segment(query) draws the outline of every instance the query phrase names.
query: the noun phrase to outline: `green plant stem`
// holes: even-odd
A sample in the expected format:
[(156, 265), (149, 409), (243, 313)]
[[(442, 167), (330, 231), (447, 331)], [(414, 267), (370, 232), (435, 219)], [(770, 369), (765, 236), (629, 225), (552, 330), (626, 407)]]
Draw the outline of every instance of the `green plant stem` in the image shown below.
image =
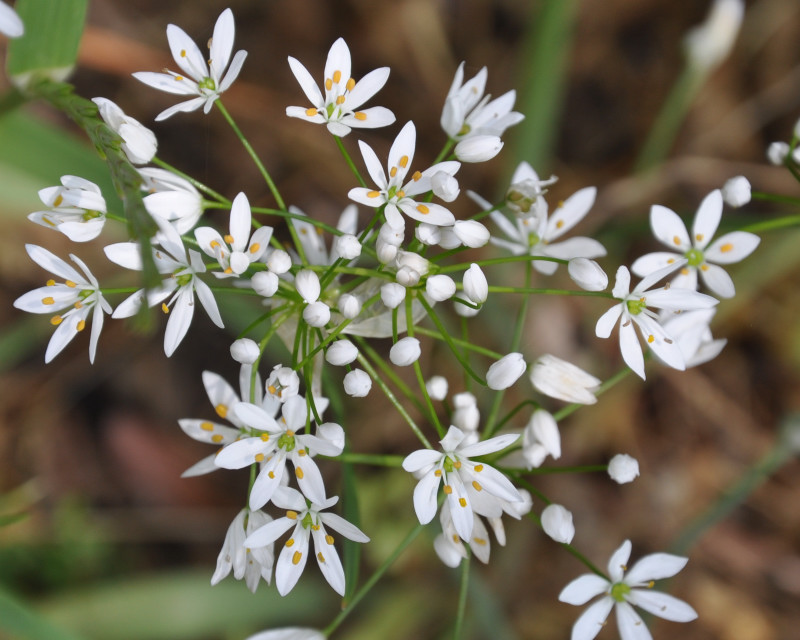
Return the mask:
[(348, 166), (351, 170), (362, 187), (366, 188), (366, 183), (359, 172), (350, 155), (344, 146), (342, 139), (338, 136), (334, 136), (335, 141)]
[(739, 230), (757, 233), (760, 232), (770, 231), (792, 227), (800, 227), (800, 215), (795, 215), (791, 216), (787, 216), (772, 220), (763, 221), (744, 226)]
[[(367, 454), (345, 452), (331, 459), (343, 462), (357, 464), (361, 464), (384, 467), (397, 468), (401, 468), (404, 456), (384, 454)], [(320, 458), (326, 458), (326, 456), (320, 456)]]
[(459, 595), (454, 632), (454, 640), (460, 640), (466, 612), (466, 607), (468, 591), (471, 554), (467, 552), (467, 556), (461, 561), (461, 571)]
[(357, 336), (353, 336), (357, 343), (360, 351), (368, 356), (371, 360), (383, 373), (415, 407), (420, 413), (424, 413), (424, 407), (416, 395), (411, 389), (396, 373), (376, 351), (362, 338)]
[(490, 293), (538, 294), (547, 295), (575, 296), (592, 297), (598, 297), (610, 299), (614, 299), (613, 295), (609, 292), (601, 291), (570, 290), (562, 289), (537, 288), (523, 287), (510, 287), (493, 285), (489, 285), (488, 289)]
[[(596, 396), (600, 396), (633, 373), (631, 369), (626, 366), (619, 371), (600, 385), (595, 393)], [(557, 422), (562, 420), (573, 413), (577, 410), (585, 405), (578, 403), (572, 403), (553, 414), (554, 418)]]
[(205, 193), (218, 201), (215, 205), (219, 205), (219, 208), (229, 208), (231, 205), (231, 201), (208, 186), (157, 157), (154, 157), (151, 162), (164, 169), (182, 178), (199, 190)]
[(388, 569), (414, 540), (424, 528), (424, 525), (418, 524), (414, 528), (364, 584), (362, 588), (358, 590), (346, 606), (322, 632), (324, 636), (328, 637), (346, 618), (363, 598), (369, 592)]
[[(500, 359), (502, 354), (474, 344), (467, 339), (461, 339), (448, 336), (449, 340), (463, 349), (495, 359)], [(437, 331), (423, 327), (418, 326), (414, 328), (417, 334), (443, 341), (447, 340)]]
[[(418, 359), (414, 361), (413, 366), (420, 390), (425, 402), (430, 417), (441, 439), (445, 437), (445, 431), (439, 419), (428, 392)], [(409, 337), (414, 337), (413, 310), (413, 298), (407, 295), (405, 300), (407, 333)], [(420, 295), (420, 301), (425, 300)]]

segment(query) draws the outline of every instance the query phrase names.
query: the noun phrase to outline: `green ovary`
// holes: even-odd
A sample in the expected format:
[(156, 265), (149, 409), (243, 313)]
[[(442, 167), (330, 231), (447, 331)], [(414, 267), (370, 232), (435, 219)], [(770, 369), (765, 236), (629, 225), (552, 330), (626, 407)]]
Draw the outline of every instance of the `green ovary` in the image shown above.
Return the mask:
[(625, 596), (631, 592), (631, 588), (626, 584), (621, 582), (613, 585), (610, 591), (610, 594), (613, 599), (618, 602), (622, 602), (625, 600)]
[(278, 446), (288, 452), (293, 451), (296, 445), (295, 436), (284, 433), (285, 434), (281, 435), (278, 441)]
[(697, 249), (690, 249), (684, 254), (688, 261), (688, 266), (697, 267), (704, 263), (704, 256), (703, 252)]
[(176, 275), (175, 278), (179, 288), (188, 285), (192, 280), (192, 274), (185, 274), (183, 275)]
[(102, 216), (103, 214), (102, 212), (93, 210), (87, 210), (83, 213), (82, 217), (85, 222)]
[(646, 309), (646, 302), (644, 298), (641, 298), (636, 300), (627, 300), (626, 304), (628, 311), (631, 315), (638, 315)]
[(202, 90), (208, 90), (212, 92), (216, 90), (216, 83), (211, 77), (207, 77), (198, 83), (198, 87)]

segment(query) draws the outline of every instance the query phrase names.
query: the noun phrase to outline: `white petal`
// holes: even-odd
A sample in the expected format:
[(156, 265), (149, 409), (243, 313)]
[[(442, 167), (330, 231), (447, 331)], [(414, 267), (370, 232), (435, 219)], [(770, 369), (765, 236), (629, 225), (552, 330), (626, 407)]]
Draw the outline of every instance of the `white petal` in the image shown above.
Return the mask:
[(595, 329), (596, 336), (600, 338), (608, 338), (611, 334), (615, 325), (623, 312), (622, 305), (617, 304), (606, 311), (597, 321)]
[(378, 106), (365, 109), (358, 111), (358, 115), (346, 115), (341, 118), (340, 123), (355, 128), (365, 128), (369, 129), (387, 126), (395, 122), (395, 117), (392, 111), (386, 108)]
[(210, 288), (206, 283), (194, 277), (194, 285), (197, 296), (209, 317), (217, 327), (224, 328), (223, 324), (216, 301)]
[(682, 570), (688, 561), (688, 558), (666, 553), (655, 553), (646, 556), (637, 561), (626, 574), (625, 579), (626, 584), (631, 586), (642, 585), (646, 585), (649, 581), (672, 577)]
[(320, 520), (326, 525), (339, 533), (349, 539), (361, 543), (365, 543), (371, 541), (360, 529), (337, 514), (326, 512), (319, 514)]
[[(387, 164), (389, 168), (397, 167), (397, 172), (395, 176), (392, 180), (394, 184), (402, 184), (405, 176), (412, 163), (414, 155), (416, 142), (416, 130), (413, 121), (409, 121), (401, 130), (395, 139), (390, 149)], [(401, 166), (401, 160), (405, 156), (407, 159), (405, 166)]]
[(620, 602), (616, 604), (615, 610), (618, 628), (621, 640), (652, 640), (652, 637), (647, 627), (641, 618), (627, 602)]
[(665, 619), (677, 622), (687, 622), (697, 618), (697, 612), (689, 605), (683, 601), (670, 595), (658, 592), (641, 589), (634, 589), (626, 597), (628, 601), (652, 614)]
[(164, 347), (165, 353), (168, 357), (172, 355), (186, 334), (190, 326), (194, 311), (194, 298), (191, 288), (184, 287), (179, 292), (175, 303), (170, 311), (164, 338)]
[(337, 551), (335, 547), (327, 542), (324, 527), (317, 530), (312, 530), (312, 535), (315, 547), (317, 563), (322, 573), (326, 580), (333, 589), (343, 597), (345, 593), (345, 577), (343, 568)]
[(371, 147), (362, 141), (359, 141), (359, 147), (368, 172), (374, 183), (378, 186), (379, 190), (386, 189), (388, 185), (386, 175), (379, 159)]
[(299, 456), (296, 451), (292, 451), (292, 461), (295, 468), (295, 475), (300, 489), (304, 495), (314, 503), (321, 504), (327, 500), (326, 496), (324, 482), (318, 467), (310, 455)]
[(194, 439), (203, 442), (217, 444), (222, 444), (233, 443), (239, 435), (239, 430), (206, 420), (198, 419), (179, 419), (179, 425), (184, 432)]
[(389, 67), (383, 67), (371, 71), (360, 79), (349, 93), (347, 97), (347, 105), (350, 109), (355, 110), (371, 98), (384, 86), (388, 79), (390, 72)]
[(654, 236), (661, 242), (677, 251), (684, 252), (693, 247), (685, 225), (679, 216), (672, 210), (660, 205), (653, 205), (650, 214), (650, 223)]
[(78, 283), (82, 283), (84, 280), (76, 270), (72, 268), (69, 264), (49, 251), (39, 246), (31, 244), (26, 244), (25, 247), (30, 257), (40, 266), (46, 270), (64, 279)]
[(418, 471), (436, 463), (442, 458), (442, 454), (431, 449), (422, 449), (413, 452), (404, 458), (402, 465), (404, 470), (412, 473)]
[(298, 523), (293, 534), (294, 544), (290, 547), (285, 545), (276, 564), (276, 586), (280, 595), (285, 596), (295, 586), (306, 564), (308, 553), (308, 531)]
[(291, 70), (309, 101), (317, 108), (324, 108), (325, 102), (323, 97), (315, 81), (304, 65), (293, 57), (289, 57), (288, 60)]
[(605, 597), (590, 605), (576, 621), (572, 629), (571, 640), (592, 640), (600, 631), (605, 625), (606, 620), (614, 604), (614, 600), (609, 597)]
[(474, 457), (496, 452), (506, 448), (518, 440), (520, 436), (519, 434), (504, 434), (473, 444), (458, 448), (458, 454), (467, 457)]
[(707, 263), (702, 265), (699, 271), (703, 282), (710, 291), (721, 298), (732, 298), (735, 294), (735, 286), (729, 274), (721, 267)]
[(171, 52), (175, 61), (182, 70), (189, 76), (198, 81), (209, 76), (208, 66), (202, 53), (192, 39), (178, 26), (171, 24), (167, 26), (167, 36)]
[(426, 524), (430, 522), (436, 514), (437, 506), (437, 494), (440, 481), (440, 477), (435, 476), (431, 470), (419, 481), (415, 487), (413, 495), (413, 502), (416, 514), (421, 524)]
[(603, 578), (595, 574), (583, 574), (572, 581), (563, 588), (558, 597), (559, 601), (574, 605), (579, 606), (584, 604), (596, 596), (606, 592), (610, 586), (609, 582)]
[[(556, 239), (568, 231), (584, 218), (595, 201), (597, 191), (596, 187), (587, 187), (580, 190), (571, 196), (553, 212), (547, 224), (546, 239), (551, 241)], [(579, 256), (583, 257), (596, 257), (594, 256)]]
[(682, 257), (678, 254), (667, 252), (653, 252), (640, 257), (632, 264), (631, 269), (638, 277), (643, 277), (666, 267)]
[(705, 256), (708, 261), (721, 264), (728, 264), (738, 262), (751, 254), (756, 248), (760, 242), (760, 238), (754, 234), (742, 231), (735, 231), (724, 235), (713, 242), (705, 252)]
[(219, 451), (216, 456), (215, 463), (218, 467), (229, 469), (239, 469), (254, 463), (257, 455), (271, 449), (270, 445), (264, 442), (261, 438), (251, 437), (236, 441), (229, 444)]
[(211, 77), (218, 83), (223, 72), (227, 66), (232, 52), (235, 35), (235, 25), (232, 11), (228, 8), (221, 13), (216, 22), (210, 45), (209, 61)]
[(286, 517), (282, 517), (271, 521), (249, 534), (243, 543), (249, 547), (262, 547), (275, 542), (281, 535), (297, 524), (294, 521)]
[(645, 379), (644, 359), (642, 351), (632, 323), (629, 318), (627, 323), (623, 323), (620, 327), (619, 334), (620, 347), (623, 360), (640, 378)]
[(630, 540), (625, 540), (620, 546), (612, 555), (607, 566), (610, 578), (613, 583), (621, 582), (627, 565), (629, 560), (632, 547)]
[(612, 294), (615, 298), (622, 299), (626, 298), (630, 291), (630, 273), (625, 265), (618, 267), (615, 277), (615, 285), (612, 290)]
[(706, 247), (716, 232), (720, 221), (723, 208), (723, 200), (720, 189), (716, 189), (707, 195), (703, 200), (696, 213), (692, 229), (692, 239), (696, 248), (702, 250)]
[(196, 95), (198, 92), (198, 87), (196, 82), (179, 76), (165, 73), (147, 72), (137, 72), (132, 74), (133, 77), (147, 85), (162, 91), (179, 95)]
[(280, 486), (281, 480), (285, 471), (285, 452), (279, 448), (263, 467), (256, 479), (251, 490), (249, 501), (249, 505), (251, 509), (259, 509), (269, 502), (273, 495)]

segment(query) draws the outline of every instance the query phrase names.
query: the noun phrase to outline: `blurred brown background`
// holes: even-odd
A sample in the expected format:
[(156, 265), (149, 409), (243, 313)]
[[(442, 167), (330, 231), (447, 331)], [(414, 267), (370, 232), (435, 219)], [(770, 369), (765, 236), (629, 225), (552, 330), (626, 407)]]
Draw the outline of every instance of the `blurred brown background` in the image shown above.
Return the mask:
[[(138, 576), (198, 566), (210, 578), (226, 526), (244, 501), (246, 476), (229, 473), (182, 481), (179, 473), (210, 451), (181, 434), (177, 418), (212, 416), (199, 376), (207, 368), (236, 381), (236, 369), (227, 352), (232, 335), (219, 335), (201, 312), (174, 358), (164, 359), (160, 332), (138, 336), (120, 322), (107, 322), (93, 368), (86, 356), (87, 336), (79, 336), (50, 366), (42, 366), (50, 325), (11, 308), (13, 299), (42, 282), (42, 272), (26, 257), (23, 242), (42, 244), (62, 256), (73, 250), (90, 264), (100, 280), (112, 273), (98, 246), (69, 247), (66, 240), (26, 222), (23, 209), (2, 216), (0, 283), (7, 304), (0, 307), (3, 332), (35, 339), (0, 375), (0, 490), (9, 505), (30, 504), (31, 518), (0, 530), (0, 581), (17, 593), (46, 605), (64, 593)], [(749, 1), (744, 28), (732, 55), (702, 89), (667, 162), (646, 178), (630, 176), (632, 163), (682, 64), (682, 34), (705, 17), (709, 3), (660, 0), (578, 2), (551, 162), (536, 169), (561, 177), (552, 190), (552, 203), (587, 185), (598, 185), (598, 202), (577, 233), (599, 232), (614, 256), (603, 263), (609, 271), (653, 248), (646, 217), (653, 202), (671, 206), (687, 220), (706, 193), (737, 173), (747, 175), (757, 190), (797, 196), (800, 189), (787, 172), (767, 165), (763, 153), (770, 140), (788, 140), (800, 109), (800, 4), (792, 0)], [(643, 477), (621, 488), (602, 475), (535, 477), (544, 494), (574, 511), (577, 533), (574, 543), (600, 566), (626, 536), (634, 541), (634, 557), (665, 549), (773, 447), (780, 427), (797, 409), (800, 354), (797, 230), (768, 233), (749, 261), (731, 268), (739, 295), (721, 305), (713, 331), (730, 342), (716, 362), (682, 373), (651, 366), (646, 386), (628, 380), (562, 424), (563, 465), (599, 464), (621, 450), (639, 458)], [(236, 47), (250, 52), (241, 76), (223, 100), (263, 159), (286, 199), (316, 217), (335, 221), (354, 182), (329, 135), (322, 128), (284, 117), (285, 106), (306, 103), (285, 59), (292, 54), (319, 78), (330, 43), (342, 35), (352, 49), (354, 77), (385, 64), (393, 69), (388, 84), (371, 103), (393, 108), (398, 121), (391, 129), (352, 134), (344, 140), (360, 167), (355, 139), (365, 139), (382, 155), (403, 123), (413, 118), (418, 130), (417, 162), (430, 162), (445, 141), (437, 123), (457, 63), (465, 59), (468, 77), (488, 65), (488, 91), (496, 95), (537, 82), (526, 73), (528, 41), (544, 3), (516, 1), (231, 0), (237, 26)], [(655, 638), (790, 640), (800, 627), (800, 471), (794, 459), (752, 493), (727, 519), (705, 532), (690, 551), (691, 563), (669, 587), (697, 609), (701, 618), (687, 625), (650, 621)], [(159, 156), (230, 197), (245, 190), (252, 204), (272, 206), (268, 192), (220, 115), (179, 114), (160, 124), (151, 119), (176, 99), (135, 82), (131, 72), (173, 67), (165, 36), (166, 23), (177, 23), (203, 47), (224, 2), (92, 1), (75, 83), (81, 95), (110, 97), (158, 134)], [(489, 567), (473, 565), (475, 618), (496, 621), (491, 633), (470, 617), (470, 638), (564, 638), (579, 609), (556, 602), (561, 587), (584, 570), (528, 521), (507, 523), (508, 549), (494, 548)], [(439, 638), (446, 632), (456, 603), (457, 573), (442, 567), (423, 534), (336, 637)], [(620, 367), (616, 343), (595, 340), (593, 324), (604, 307), (570, 300), (535, 301), (522, 347), (531, 358), (546, 351), (574, 358), (605, 379)], [(378, 490), (365, 481), (362, 526), (374, 541), (363, 554), (364, 575), (379, 564), (412, 521), (411, 478), (363, 471), (362, 479), (390, 478), (392, 486)], [(399, 420), (389, 420), (377, 388), (354, 406), (345, 424), (358, 450), (405, 453), (415, 444)], [(515, 146), (512, 128), (504, 152), (493, 162), (461, 169), (460, 182), (490, 198), (500, 195), (525, 149)], [(752, 203), (723, 222), (732, 228), (795, 210)], [(324, 626), (336, 611), (331, 593), (307, 623)], [(29, 109), (72, 132), (72, 126), (41, 104)], [(241, 626), (241, 633), (197, 635), (201, 638), (242, 637), (260, 627)], [(475, 210), (464, 196), (453, 207), (458, 217)], [(319, 580), (317, 568), (309, 565), (301, 582)], [(251, 605), (257, 608), (269, 589), (263, 584)], [(614, 622), (598, 637), (615, 638)], [(176, 615), (167, 607), (153, 617)]]

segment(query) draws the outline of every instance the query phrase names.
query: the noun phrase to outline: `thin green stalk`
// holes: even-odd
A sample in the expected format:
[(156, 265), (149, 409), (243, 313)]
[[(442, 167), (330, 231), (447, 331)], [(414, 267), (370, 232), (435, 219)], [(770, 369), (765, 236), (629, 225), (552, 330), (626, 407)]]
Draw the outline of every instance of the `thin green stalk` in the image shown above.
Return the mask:
[(609, 292), (601, 291), (570, 290), (562, 289), (537, 288), (523, 287), (509, 287), (505, 286), (489, 285), (488, 289), (490, 293), (504, 293), (525, 294), (536, 295), (534, 294), (551, 295), (572, 296), (595, 297), (614, 299), (613, 295)]
[[(449, 339), (456, 345), (468, 351), (483, 355), (493, 359), (500, 359), (504, 355), (470, 342), (468, 338), (455, 338), (449, 335)], [(433, 338), (438, 340), (445, 341), (445, 338), (437, 331), (423, 327), (417, 326), (415, 329), (416, 333), (424, 336)]]
[(455, 145), (455, 141), (448, 138), (448, 139), (436, 158), (430, 165), (434, 165), (444, 160), (447, 156), (450, 151)]
[(388, 569), (423, 530), (424, 525), (418, 524), (414, 528), (383, 563), (378, 568), (353, 597), (345, 607), (321, 633), (327, 637), (336, 630), (362, 599), (369, 592)]
[[(439, 419), (428, 392), (418, 359), (414, 361), (413, 366), (420, 390), (424, 400), (430, 417), (440, 437), (444, 439), (445, 431)], [(413, 310), (413, 298), (410, 296), (406, 296), (406, 317), (407, 333), (409, 337), (414, 337)], [(423, 300), (422, 296), (419, 300)]]
[(454, 640), (460, 640), (462, 631), (463, 623), (465, 618), (469, 581), (469, 575), (471, 554), (467, 552), (467, 556), (461, 561), (461, 572), (459, 596), (454, 631)]
[(334, 135), (334, 139), (347, 164), (355, 176), (362, 187), (366, 188), (366, 183), (358, 170), (351, 157), (344, 146), (341, 137)]
[(218, 201), (218, 203), (213, 203), (220, 205), (220, 208), (229, 208), (232, 204), (230, 200), (198, 180), (176, 168), (158, 157), (154, 157), (151, 162), (164, 169), (182, 178), (199, 190), (205, 193)]
[[(346, 463), (361, 464), (384, 467), (395, 468), (401, 468), (405, 456), (382, 454), (368, 454), (354, 453), (346, 451), (332, 459)], [(320, 458), (326, 458), (326, 456), (320, 456)]]
[(784, 203), (800, 206), (800, 198), (779, 194), (775, 194), (757, 191), (751, 191), (751, 200), (759, 200)]
[[(595, 393), (596, 397), (601, 395), (633, 373), (631, 369), (626, 366), (600, 385)], [(562, 420), (573, 413), (577, 410), (585, 405), (578, 403), (573, 403), (563, 408), (554, 414), (554, 418), (557, 422)]]
[(422, 404), (416, 395), (411, 389), (386, 362), (364, 339), (357, 336), (353, 336), (358, 345), (359, 351), (367, 355), (376, 366), (381, 369), (382, 373), (386, 376), (415, 407), (420, 413), (424, 413), (424, 409)]
[[(775, 230), (790, 227), (796, 227), (800, 226), (800, 215), (795, 215), (791, 216), (787, 216), (772, 220), (755, 223), (741, 227), (741, 230), (755, 233)], [(798, 200), (798, 204), (800, 204), (800, 200)]]
[(380, 377), (364, 355), (359, 352), (358, 361), (373, 380), (379, 386), (386, 396), (388, 400), (392, 403), (400, 415), (407, 423), (415, 434), (425, 447), (431, 449), (431, 445), (418, 426), (411, 417), (386, 384)]

